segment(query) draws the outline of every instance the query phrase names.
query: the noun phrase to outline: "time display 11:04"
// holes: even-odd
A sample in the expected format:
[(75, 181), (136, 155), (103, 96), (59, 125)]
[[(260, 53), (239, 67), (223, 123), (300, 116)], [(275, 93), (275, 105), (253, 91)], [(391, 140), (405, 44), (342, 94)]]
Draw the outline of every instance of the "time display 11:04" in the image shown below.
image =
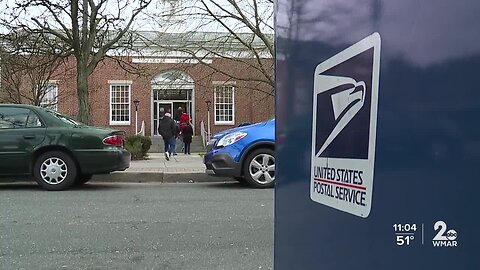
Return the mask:
[(415, 224), (411, 224), (405, 223), (407, 224), (394, 224), (393, 227), (396, 233), (397, 232), (415, 232), (417, 229), (417, 225)]

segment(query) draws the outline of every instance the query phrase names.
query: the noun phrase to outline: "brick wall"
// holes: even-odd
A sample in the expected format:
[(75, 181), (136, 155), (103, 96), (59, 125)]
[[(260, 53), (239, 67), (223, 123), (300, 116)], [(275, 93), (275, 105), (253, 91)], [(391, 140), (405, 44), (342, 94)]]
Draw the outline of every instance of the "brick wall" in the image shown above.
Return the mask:
[[(151, 135), (152, 110), (151, 81), (156, 75), (171, 69), (182, 70), (195, 81), (195, 100), (194, 104), (195, 116), (195, 133), (199, 134), (201, 121), (207, 122), (207, 111), (206, 100), (211, 100), (211, 129), (212, 133), (236, 126), (241, 123), (248, 122), (257, 122), (269, 119), (274, 116), (274, 102), (273, 89), (265, 83), (240, 81), (232, 79), (206, 66), (199, 64), (166, 64), (162, 63), (148, 64), (132, 64), (131, 58), (121, 58), (120, 60), (130, 66), (130, 72), (125, 71), (116, 60), (107, 59), (99, 63), (95, 71), (89, 78), (89, 100), (92, 123), (97, 126), (124, 130), (130, 134), (134, 134), (135, 126), (135, 107), (132, 101), (137, 98), (140, 102), (138, 113), (138, 125), (140, 129), (141, 122), (145, 120), (146, 135)], [(213, 81), (235, 81), (235, 118), (234, 125), (214, 125), (214, 108)], [(130, 125), (111, 125), (109, 120), (110, 114), (110, 80), (122, 80), (131, 81), (131, 96)], [(77, 104), (75, 66), (73, 58), (60, 68), (55, 77), (58, 85), (59, 95), (58, 108), (59, 112), (75, 117), (77, 113)], [(259, 78), (263, 77), (257, 71), (247, 65), (226, 59), (214, 59), (212, 65), (221, 70), (244, 77)]]

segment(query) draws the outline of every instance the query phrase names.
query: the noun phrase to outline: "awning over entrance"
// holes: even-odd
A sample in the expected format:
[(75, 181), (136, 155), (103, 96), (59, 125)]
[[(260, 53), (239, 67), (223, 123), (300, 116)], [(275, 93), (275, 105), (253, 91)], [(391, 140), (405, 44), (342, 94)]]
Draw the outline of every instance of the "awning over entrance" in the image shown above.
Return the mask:
[(194, 84), (194, 82), (192, 78), (187, 74), (182, 71), (176, 70), (168, 70), (154, 77), (152, 81), (152, 86), (155, 88), (165, 88), (163, 87), (170, 88), (171, 88), (174, 84), (176, 89), (189, 88), (191, 88)]

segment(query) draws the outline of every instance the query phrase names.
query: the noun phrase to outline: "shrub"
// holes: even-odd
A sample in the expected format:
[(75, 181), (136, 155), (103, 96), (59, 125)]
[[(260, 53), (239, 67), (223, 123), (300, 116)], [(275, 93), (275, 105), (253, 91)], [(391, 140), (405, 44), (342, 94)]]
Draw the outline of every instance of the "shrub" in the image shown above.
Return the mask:
[(132, 136), (128, 136), (126, 139), (126, 149), (130, 152), (132, 156), (132, 160), (135, 160), (144, 159), (147, 157), (147, 153), (150, 148), (152, 143), (150, 137), (143, 136), (139, 135), (136, 135)]

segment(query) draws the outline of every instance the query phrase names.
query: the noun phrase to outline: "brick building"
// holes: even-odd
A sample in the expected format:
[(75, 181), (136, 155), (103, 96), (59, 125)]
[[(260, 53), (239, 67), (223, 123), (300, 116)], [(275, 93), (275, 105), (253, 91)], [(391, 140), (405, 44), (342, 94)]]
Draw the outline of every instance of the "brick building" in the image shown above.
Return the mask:
[[(145, 124), (145, 134), (149, 136), (156, 135), (157, 120), (166, 112), (172, 112), (176, 116), (178, 107), (181, 107), (191, 115), (195, 129), (195, 133), (199, 134), (202, 120), (207, 127), (208, 110), (210, 113), (210, 124), (212, 133), (239, 125), (245, 122), (258, 122), (274, 117), (274, 98), (272, 86), (260, 81), (263, 75), (256, 69), (251, 55), (240, 46), (230, 43), (228, 49), (211, 56), (206, 52), (194, 56), (171, 50), (164, 46), (157, 46), (143, 42), (136, 45), (140, 53), (111, 57), (99, 63), (94, 72), (89, 78), (89, 100), (92, 125), (124, 130), (130, 134), (135, 133), (135, 107), (134, 100), (138, 100), (138, 130), (143, 120)], [(56, 109), (60, 112), (74, 117), (77, 113), (77, 106), (75, 67), (75, 63), (72, 59), (62, 66), (51, 81), (50, 87), (52, 91), (46, 94), (46, 98), (56, 99)], [(168, 41), (164, 33), (162, 38), (171, 48), (172, 42), (186, 42), (185, 38), (179, 38), (173, 34), (168, 34)], [(273, 74), (272, 59), (266, 57), (262, 60)], [(195, 37), (208, 37), (198, 32)], [(231, 56), (236, 54), (237, 58), (232, 60)], [(248, 80), (233, 78), (253, 78)], [(211, 37), (214, 33), (207, 33)], [(224, 57), (227, 52), (230, 56)]]

